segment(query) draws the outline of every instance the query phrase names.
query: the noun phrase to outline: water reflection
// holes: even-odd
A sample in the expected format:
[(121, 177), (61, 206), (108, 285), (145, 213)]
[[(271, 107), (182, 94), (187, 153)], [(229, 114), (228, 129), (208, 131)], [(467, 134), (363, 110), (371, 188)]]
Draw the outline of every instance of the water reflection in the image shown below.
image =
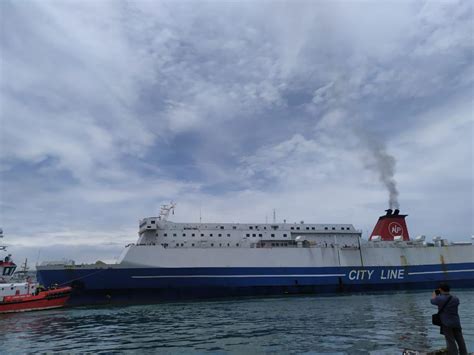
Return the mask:
[[(435, 310), (429, 305), (429, 292), (408, 293), (307, 297), (268, 298), (206, 302), (173, 303), (145, 306), (65, 309), (31, 313), (0, 315), (0, 342), (4, 353), (45, 352), (112, 352), (130, 350), (183, 352), (187, 351), (238, 352), (278, 352), (291, 353), (320, 352), (357, 354), (389, 349), (396, 350), (405, 348), (432, 349), (443, 345), (443, 339), (430, 323), (430, 316)], [(474, 323), (467, 321), (474, 319), (474, 311), (465, 306), (462, 310), (465, 337), (468, 343), (474, 343)], [(462, 303), (468, 305), (474, 303), (474, 291), (457, 292)]]

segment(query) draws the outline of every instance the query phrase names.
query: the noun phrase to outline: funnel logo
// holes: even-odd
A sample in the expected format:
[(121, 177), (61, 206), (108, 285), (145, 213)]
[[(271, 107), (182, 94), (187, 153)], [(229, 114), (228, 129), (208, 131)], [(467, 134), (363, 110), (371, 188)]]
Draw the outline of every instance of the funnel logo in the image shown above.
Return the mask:
[(393, 237), (401, 235), (403, 235), (403, 229), (401, 225), (397, 222), (391, 222), (388, 227), (390, 235)]

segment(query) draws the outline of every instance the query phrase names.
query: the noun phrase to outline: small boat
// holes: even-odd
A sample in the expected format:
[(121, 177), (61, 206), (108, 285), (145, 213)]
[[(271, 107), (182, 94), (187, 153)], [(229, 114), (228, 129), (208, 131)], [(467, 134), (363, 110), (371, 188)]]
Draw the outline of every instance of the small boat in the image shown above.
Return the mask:
[(8, 284), (0, 284), (0, 313), (7, 313), (40, 310), (50, 309), (63, 307), (69, 298), (71, 293), (71, 287), (63, 287), (50, 289), (46, 290), (39, 286), (33, 283), (25, 282), (26, 283)]
[[(69, 298), (71, 293), (71, 287), (64, 287), (54, 286), (48, 289), (43, 288), (43, 287), (27, 278), (25, 282), (12, 282), (16, 268), (16, 264), (11, 260), (11, 254), (7, 254), (4, 258), (0, 259), (0, 313), (7, 313), (59, 308), (64, 306)], [(26, 276), (28, 268), (26, 260), (23, 267), (23, 271), (16, 274)], [(6, 245), (0, 245), (0, 251), (6, 252)], [(0, 240), (3, 236), (3, 232), (0, 228)]]

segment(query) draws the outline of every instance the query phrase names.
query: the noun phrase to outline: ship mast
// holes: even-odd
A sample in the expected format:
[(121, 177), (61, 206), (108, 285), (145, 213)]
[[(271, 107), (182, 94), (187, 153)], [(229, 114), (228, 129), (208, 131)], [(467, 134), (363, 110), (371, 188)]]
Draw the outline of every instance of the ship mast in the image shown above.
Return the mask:
[(176, 204), (175, 202), (171, 201), (169, 205), (165, 204), (161, 206), (159, 216), (158, 215), (159, 220), (164, 221), (166, 221), (167, 220), (170, 213), (171, 213), (171, 211), (174, 216), (174, 211)]

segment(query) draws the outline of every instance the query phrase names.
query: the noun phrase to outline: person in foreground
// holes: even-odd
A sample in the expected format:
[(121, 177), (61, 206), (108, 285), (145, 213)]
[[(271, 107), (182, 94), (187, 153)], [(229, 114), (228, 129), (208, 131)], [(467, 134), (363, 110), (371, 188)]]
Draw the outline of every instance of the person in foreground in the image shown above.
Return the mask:
[(444, 335), (446, 341), (448, 353), (452, 355), (458, 354), (463, 355), (467, 355), (467, 351), (461, 328), (460, 318), (458, 312), (458, 307), (460, 303), (459, 299), (455, 296), (450, 294), (450, 288), (448, 284), (443, 283), (440, 284), (438, 289), (433, 292), (431, 300), (431, 304), (438, 306), (438, 310), (443, 310), (439, 313), (441, 321), (440, 333)]

